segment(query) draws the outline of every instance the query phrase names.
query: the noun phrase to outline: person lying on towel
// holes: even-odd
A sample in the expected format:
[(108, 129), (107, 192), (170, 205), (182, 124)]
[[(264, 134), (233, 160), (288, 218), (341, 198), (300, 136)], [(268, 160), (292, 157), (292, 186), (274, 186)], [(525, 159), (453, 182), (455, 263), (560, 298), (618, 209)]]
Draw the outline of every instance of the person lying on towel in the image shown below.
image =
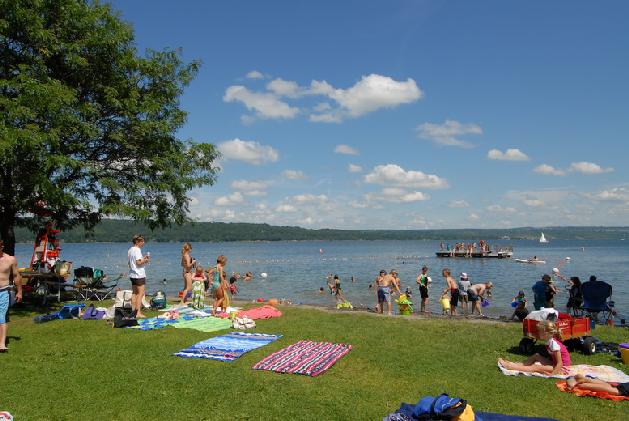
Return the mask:
[(571, 377), (566, 380), (566, 383), (569, 389), (579, 389), (597, 392), (605, 392), (611, 395), (618, 396), (625, 396), (629, 397), (629, 383), (619, 383), (615, 386), (612, 384), (599, 379), (591, 378), (585, 376), (581, 374), (577, 374), (575, 377)]

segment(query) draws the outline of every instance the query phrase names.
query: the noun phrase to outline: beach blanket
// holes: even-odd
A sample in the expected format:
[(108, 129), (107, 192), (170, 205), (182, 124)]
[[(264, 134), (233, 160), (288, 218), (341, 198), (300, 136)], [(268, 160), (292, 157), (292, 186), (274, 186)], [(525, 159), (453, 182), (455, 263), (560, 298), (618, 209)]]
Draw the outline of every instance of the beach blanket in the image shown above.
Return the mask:
[(322, 342), (315, 342), (302, 340), (278, 351), (268, 356), (254, 365), (252, 368), (258, 370), (267, 370), (282, 373), (286, 373), (301, 374), (313, 377), (320, 375), (327, 370), (337, 361), (350, 351), (352, 347), (351, 345)]
[(171, 325), (177, 329), (182, 328), (193, 329), (207, 333), (227, 329), (231, 327), (231, 321), (227, 319), (223, 319), (214, 317), (208, 317), (204, 318), (197, 318), (190, 320), (183, 320), (179, 319), (178, 323)]
[(588, 377), (595, 378), (609, 382), (622, 383), (629, 382), (629, 375), (613, 367), (603, 365), (599, 366), (585, 365), (573, 365), (568, 368), (568, 374), (561, 374), (550, 376), (538, 373), (523, 372), (515, 370), (509, 370), (498, 364), (498, 366), (502, 373), (509, 376), (514, 376), (520, 374), (527, 376), (531, 376), (547, 378), (553, 378), (566, 379), (569, 377), (581, 374)]
[(604, 399), (616, 401), (621, 401), (625, 400), (629, 401), (629, 396), (624, 396), (612, 395), (606, 392), (593, 391), (576, 388), (570, 389), (567, 385), (565, 381), (555, 383), (558, 389), (564, 392), (572, 393), (578, 396), (589, 396)]
[[(475, 421), (557, 421), (557, 419), (520, 416), (486, 412), (474, 411), (475, 417)], [(413, 412), (415, 408), (415, 404), (402, 403), (399, 409), (394, 413), (390, 414), (386, 417), (383, 418), (383, 421), (412, 421), (418, 419), (413, 416)]]
[(279, 317), (283, 314), (279, 310), (274, 307), (269, 305), (264, 305), (266, 306), (259, 307), (244, 311), (239, 312), (237, 316), (242, 317), (246, 316), (253, 320), (266, 319), (275, 317)]
[(171, 320), (163, 318), (155, 317), (151, 317), (153, 318), (138, 319), (138, 325), (130, 327), (130, 328), (142, 330), (153, 330), (165, 328), (166, 326), (174, 324), (179, 322), (179, 319)]
[(175, 354), (174, 355), (186, 358), (202, 358), (230, 362), (238, 358), (242, 355), (250, 351), (266, 345), (280, 338), (283, 335), (273, 335), (256, 333), (236, 332), (230, 332), (230, 333), (209, 339), (198, 343)]

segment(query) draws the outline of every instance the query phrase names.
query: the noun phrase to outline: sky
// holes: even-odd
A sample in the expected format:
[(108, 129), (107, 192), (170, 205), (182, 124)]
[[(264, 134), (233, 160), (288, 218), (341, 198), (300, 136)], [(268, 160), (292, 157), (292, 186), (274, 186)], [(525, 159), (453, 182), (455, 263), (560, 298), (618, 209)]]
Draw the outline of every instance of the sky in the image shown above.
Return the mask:
[(222, 155), (217, 183), (190, 192), (190, 217), (200, 221), (251, 222), (319, 228), (360, 229), (491, 228), (569, 225), (629, 225), (629, 3), (624, 1), (331, 1), (200, 1), (138, 0), (111, 3), (134, 28), (138, 50), (180, 48), (184, 61), (201, 60), (201, 69), (182, 97), (180, 106), (190, 114), (178, 137), (216, 144)]

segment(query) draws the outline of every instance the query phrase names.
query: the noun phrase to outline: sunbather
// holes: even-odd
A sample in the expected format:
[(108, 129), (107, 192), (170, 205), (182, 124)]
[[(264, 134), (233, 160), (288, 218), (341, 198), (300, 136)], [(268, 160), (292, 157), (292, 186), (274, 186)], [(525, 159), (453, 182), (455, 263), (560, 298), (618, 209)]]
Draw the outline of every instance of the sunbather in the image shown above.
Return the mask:
[(497, 359), (500, 365), (508, 370), (514, 370), (524, 372), (533, 372), (548, 375), (567, 374), (571, 361), (569, 353), (565, 346), (561, 341), (559, 329), (555, 323), (548, 321), (538, 322), (538, 328), (540, 339), (547, 339), (546, 347), (552, 359), (547, 358), (537, 353), (536, 353), (522, 363), (511, 362), (503, 359)]
[(629, 396), (629, 383), (619, 383), (614, 386), (613, 384), (597, 379), (587, 377), (581, 374), (578, 374), (574, 377), (568, 378), (566, 383), (569, 389), (579, 389), (600, 392), (605, 392), (617, 396)]

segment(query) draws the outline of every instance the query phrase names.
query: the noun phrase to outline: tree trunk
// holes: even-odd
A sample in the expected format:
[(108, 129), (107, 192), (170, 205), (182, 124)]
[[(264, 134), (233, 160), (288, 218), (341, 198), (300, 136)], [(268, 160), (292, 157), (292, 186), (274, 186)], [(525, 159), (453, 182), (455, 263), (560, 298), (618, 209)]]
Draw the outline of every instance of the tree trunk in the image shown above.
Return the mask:
[(0, 215), (0, 237), (4, 243), (4, 252), (12, 256), (15, 256), (15, 244), (16, 244), (14, 228), (14, 218), (9, 218), (4, 215)]

